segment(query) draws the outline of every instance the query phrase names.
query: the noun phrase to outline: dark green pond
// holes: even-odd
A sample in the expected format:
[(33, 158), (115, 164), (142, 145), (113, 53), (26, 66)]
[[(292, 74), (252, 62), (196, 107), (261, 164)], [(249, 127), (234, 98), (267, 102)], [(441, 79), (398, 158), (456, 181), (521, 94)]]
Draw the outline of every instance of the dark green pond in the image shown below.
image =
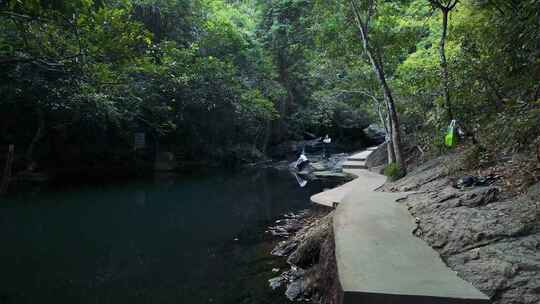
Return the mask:
[(269, 169), (238, 173), (215, 173), (211, 175), (169, 176), (157, 177), (151, 180), (105, 185), (96, 185), (36, 193), (28, 193), (0, 201), (0, 303), (160, 303), (275, 304), (288, 303), (280, 291), (270, 292), (267, 280), (275, 275), (270, 270), (275, 267), (283, 267), (283, 260), (268, 256), (275, 240), (264, 234), (265, 227), (285, 213), (309, 207), (309, 196), (322, 190), (322, 183), (311, 183), (303, 189), (289, 173)]

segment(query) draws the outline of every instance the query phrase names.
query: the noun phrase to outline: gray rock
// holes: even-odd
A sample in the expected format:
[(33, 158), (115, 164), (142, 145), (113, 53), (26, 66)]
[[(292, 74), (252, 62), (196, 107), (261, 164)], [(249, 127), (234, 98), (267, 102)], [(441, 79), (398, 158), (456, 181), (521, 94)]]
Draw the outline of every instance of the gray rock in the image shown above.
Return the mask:
[(282, 227), (276, 226), (278, 227), (271, 227), (269, 228), (269, 232), (274, 236), (286, 237), (290, 236), (290, 233)]
[(288, 299), (292, 301), (302, 299), (304, 296), (304, 279), (307, 272), (303, 269), (292, 265), (291, 269), (283, 273), (282, 276), (286, 278), (288, 282), (287, 289), (285, 293)]
[(289, 218), (287, 219), (286, 219), (282, 222), (281, 223), (285, 230), (289, 232), (293, 232), (297, 231), (303, 227), (304, 223), (304, 222), (302, 219), (298, 218)]
[(540, 248), (540, 202), (531, 198), (531, 194), (502, 200), (498, 197), (499, 189), (492, 187), (475, 187), (466, 191), (453, 188), (450, 179), (445, 176), (443, 167), (449, 158), (443, 157), (426, 163), (412, 171), (402, 180), (386, 185), (384, 189), (415, 189), (419, 191), (410, 195), (403, 201), (417, 220), (418, 229), (415, 233), (441, 254), (446, 263), (462, 277), (493, 298), (493, 304), (525, 304), (540, 303), (540, 256), (537, 252)]
[(386, 144), (382, 144), (367, 157), (366, 161), (366, 165), (369, 169), (375, 167), (384, 166), (388, 163), (387, 146)]
[(269, 282), (270, 287), (274, 290), (281, 287), (286, 281), (286, 278), (282, 276), (280, 276), (268, 280)]
[(318, 162), (314, 162), (310, 163), (311, 167), (312, 167), (313, 171), (323, 171), (327, 169), (327, 167), (324, 163)]
[(384, 170), (386, 166), (387, 165), (380, 165), (382, 166), (377, 166), (369, 168), (369, 171), (374, 172), (380, 174), (384, 174)]
[(287, 280), (291, 282), (297, 280), (305, 276), (306, 271), (304, 269), (294, 266), (290, 266), (292, 267), (281, 275), (288, 279)]
[(379, 142), (383, 142), (385, 139), (386, 134), (386, 130), (378, 125), (372, 124), (363, 130), (366, 135), (366, 136), (375, 141)]
[(304, 223), (300, 215), (294, 215), (293, 213), (292, 217), (285, 216), (286, 218), (281, 220), (275, 221), (280, 225), (269, 227), (268, 230), (272, 235), (277, 236), (289, 236), (293, 233), (299, 230), (303, 227)]
[(295, 241), (283, 241), (278, 244), (271, 252), (272, 255), (277, 256), (286, 256), (288, 255), (297, 248), (299, 242)]
[(499, 189), (494, 187), (479, 187), (481, 188), (476, 188), (466, 193), (460, 198), (459, 203), (463, 206), (474, 207), (486, 205), (490, 203), (495, 201), (499, 192)]
[(540, 201), (540, 182), (529, 187), (527, 193), (528, 197), (536, 201)]
[(348, 179), (352, 179), (352, 177), (348, 174), (343, 172), (327, 171), (317, 171), (313, 173), (316, 177), (323, 178), (333, 178)]
[(290, 265), (294, 265), (303, 268), (307, 268), (314, 265), (319, 261), (321, 245), (330, 232), (330, 218), (325, 218), (317, 225), (315, 225), (307, 231), (305, 237), (298, 243), (298, 247), (296, 249), (289, 257), (287, 261)]
[[(433, 191), (439, 188), (443, 188), (450, 184), (450, 180), (441, 178), (446, 175), (446, 169), (445, 164), (456, 162), (457, 155), (449, 155), (428, 161), (415, 168), (404, 177), (394, 182), (385, 184), (382, 189), (389, 191), (400, 191), (405, 192), (413, 190), (426, 191)], [(429, 184), (429, 189), (424, 189), (423, 185)], [(434, 182), (439, 183), (438, 187), (436, 187), (431, 183)]]
[(301, 280), (296, 280), (287, 285), (287, 289), (285, 293), (286, 297), (290, 300), (293, 301), (297, 300), (303, 296), (303, 281)]

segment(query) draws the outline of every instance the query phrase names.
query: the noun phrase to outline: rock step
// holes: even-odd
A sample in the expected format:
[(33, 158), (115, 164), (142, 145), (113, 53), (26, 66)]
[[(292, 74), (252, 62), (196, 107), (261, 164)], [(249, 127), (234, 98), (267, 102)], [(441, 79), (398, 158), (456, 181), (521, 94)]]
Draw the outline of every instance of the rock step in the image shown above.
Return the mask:
[(347, 161), (366, 161), (366, 157), (358, 157), (352, 156), (348, 158), (347, 157)]
[(347, 161), (343, 164), (343, 168), (346, 169), (367, 169), (367, 167), (365, 161)]
[(352, 155), (346, 160), (350, 161), (366, 161), (367, 157), (374, 151), (371, 150), (366, 150)]
[(324, 171), (316, 171), (312, 173), (317, 177), (322, 177), (320, 178), (327, 177), (346, 178), (352, 177), (350, 176), (352, 175), (342, 172)]

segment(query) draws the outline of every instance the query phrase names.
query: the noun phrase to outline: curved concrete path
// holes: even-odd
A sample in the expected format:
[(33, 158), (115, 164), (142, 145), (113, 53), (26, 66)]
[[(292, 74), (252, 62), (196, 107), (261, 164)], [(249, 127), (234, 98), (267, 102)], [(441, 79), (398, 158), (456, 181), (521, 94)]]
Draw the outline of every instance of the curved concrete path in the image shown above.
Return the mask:
[[(334, 218), (334, 226), (337, 267), (343, 294), (343, 303), (348, 304), (358, 303), (391, 304), (464, 304), (489, 303), (489, 298), (475, 288), (469, 283), (461, 279), (443, 263), (437, 252), (411, 233), (414, 228), (414, 220), (405, 207), (395, 202), (398, 198), (403, 197), (405, 193), (389, 193), (373, 191), (385, 183), (386, 177), (363, 169), (344, 169), (345, 172), (355, 175), (356, 179), (337, 188), (312, 196), (313, 202), (329, 206), (337, 206)], [(350, 157), (363, 162), (367, 156), (364, 152)]]

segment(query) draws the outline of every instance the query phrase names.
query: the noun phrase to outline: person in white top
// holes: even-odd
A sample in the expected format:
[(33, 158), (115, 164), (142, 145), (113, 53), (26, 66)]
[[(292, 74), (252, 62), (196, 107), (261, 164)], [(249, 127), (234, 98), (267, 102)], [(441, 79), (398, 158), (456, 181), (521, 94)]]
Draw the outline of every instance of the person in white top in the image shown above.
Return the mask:
[(332, 140), (331, 139), (328, 134), (327, 134), (323, 140), (323, 143), (326, 144), (330, 144)]
[(327, 158), (326, 151), (326, 146), (332, 142), (332, 141), (328, 134), (327, 134), (323, 140), (322, 139), (323, 145), (323, 158)]
[(302, 152), (296, 161), (296, 165), (295, 166), (299, 171), (303, 169), (309, 160), (303, 150)]
[(305, 156), (305, 151), (303, 150), (300, 155), (295, 164), (295, 168), (299, 171), (303, 170), (305, 167), (309, 162), (309, 161), (306, 155)]

